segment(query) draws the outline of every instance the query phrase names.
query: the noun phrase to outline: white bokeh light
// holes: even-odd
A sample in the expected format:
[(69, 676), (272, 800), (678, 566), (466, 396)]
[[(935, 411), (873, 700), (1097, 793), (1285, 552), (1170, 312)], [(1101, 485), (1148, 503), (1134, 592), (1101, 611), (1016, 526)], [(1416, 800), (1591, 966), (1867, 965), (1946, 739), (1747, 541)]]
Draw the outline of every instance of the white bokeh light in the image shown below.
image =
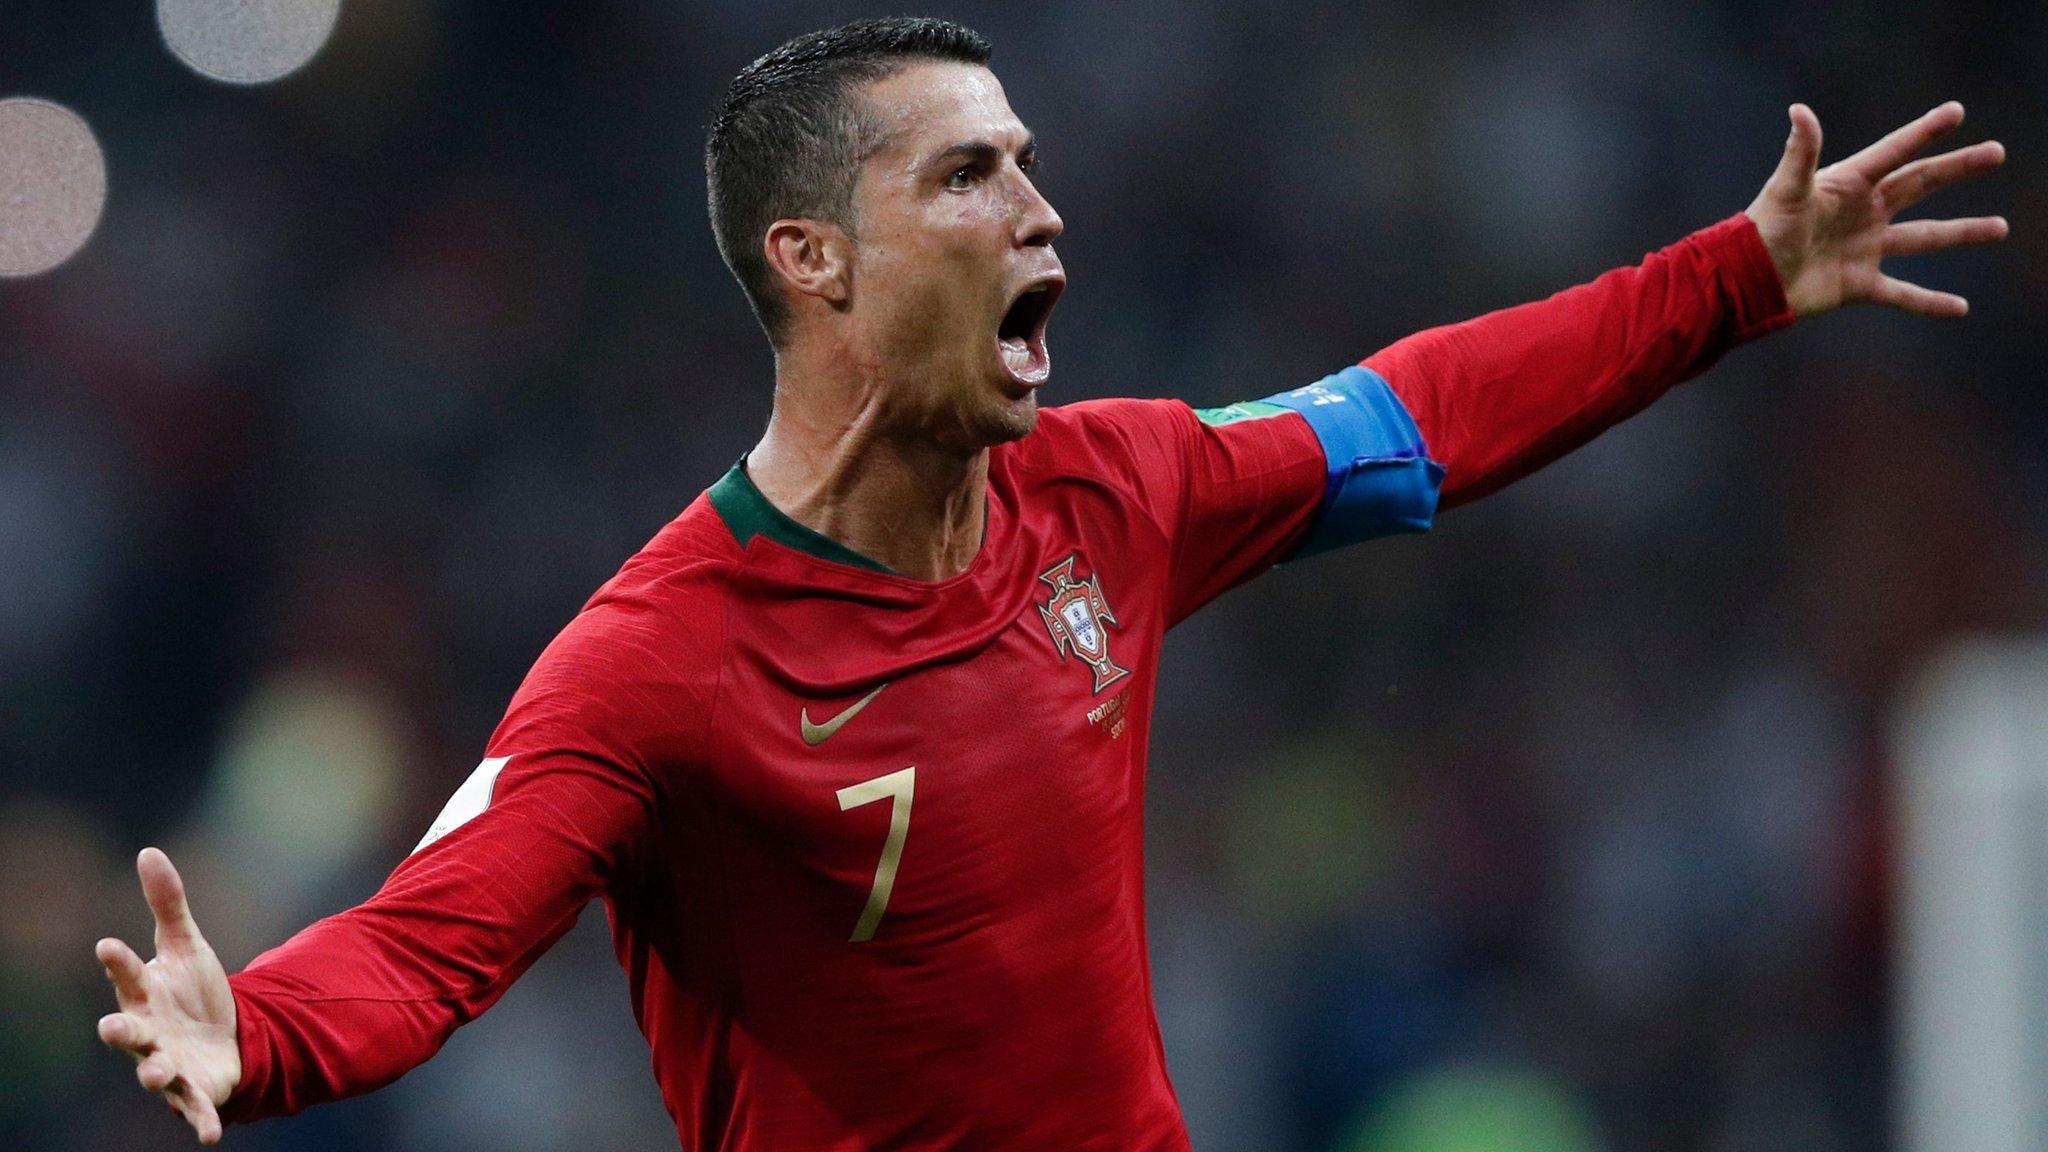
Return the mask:
[(277, 80), (308, 63), (329, 39), (337, 21), (342, 0), (156, 0), (157, 18), (165, 43), (173, 54), (203, 76), (229, 83), (254, 84)]
[(107, 193), (106, 163), (99, 145), (86, 121), (65, 107), (37, 97), (0, 98), (0, 276), (25, 277), (51, 270), (77, 254), (91, 236), (101, 216)]

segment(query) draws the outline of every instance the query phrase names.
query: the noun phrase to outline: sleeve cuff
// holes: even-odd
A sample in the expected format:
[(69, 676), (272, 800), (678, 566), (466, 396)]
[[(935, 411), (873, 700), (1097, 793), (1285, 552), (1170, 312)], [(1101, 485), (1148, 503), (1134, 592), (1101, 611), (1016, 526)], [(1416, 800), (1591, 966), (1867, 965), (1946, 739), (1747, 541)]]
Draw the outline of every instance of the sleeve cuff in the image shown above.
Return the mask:
[(243, 990), (244, 974), (239, 973), (228, 978), (236, 1007), (236, 1029), (241, 1068), (237, 1084), (226, 1103), (218, 1109), (223, 1123), (245, 1123), (268, 1115), (260, 1106), (267, 1093), (274, 1063), (268, 1040), (269, 1028), (254, 998)]
[(1744, 213), (1738, 213), (1696, 234), (1697, 246), (1713, 263), (1717, 283), (1730, 308), (1729, 325), (1733, 343), (1745, 342), (1791, 324), (1796, 319), (1790, 308), (1777, 269), (1753, 221)]

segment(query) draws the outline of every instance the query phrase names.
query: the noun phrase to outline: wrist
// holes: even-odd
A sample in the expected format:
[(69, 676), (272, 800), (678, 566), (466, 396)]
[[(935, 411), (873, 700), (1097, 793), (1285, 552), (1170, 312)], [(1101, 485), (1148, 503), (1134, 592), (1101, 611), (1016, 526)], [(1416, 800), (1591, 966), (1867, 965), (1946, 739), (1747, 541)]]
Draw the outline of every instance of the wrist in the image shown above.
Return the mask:
[(1790, 324), (1800, 315), (1790, 300), (1786, 260), (1773, 249), (1752, 208), (1698, 234), (1713, 260), (1720, 286), (1731, 308), (1730, 324), (1736, 343), (1752, 339)]
[(228, 977), (233, 1017), (227, 1032), (233, 1061), (223, 1091), (217, 1094), (215, 1102), (223, 1123), (245, 1122), (265, 1115), (261, 1099), (265, 1092), (268, 1069), (266, 1058), (269, 1052), (260, 1011), (252, 1011), (254, 1004), (239, 985), (244, 974)]

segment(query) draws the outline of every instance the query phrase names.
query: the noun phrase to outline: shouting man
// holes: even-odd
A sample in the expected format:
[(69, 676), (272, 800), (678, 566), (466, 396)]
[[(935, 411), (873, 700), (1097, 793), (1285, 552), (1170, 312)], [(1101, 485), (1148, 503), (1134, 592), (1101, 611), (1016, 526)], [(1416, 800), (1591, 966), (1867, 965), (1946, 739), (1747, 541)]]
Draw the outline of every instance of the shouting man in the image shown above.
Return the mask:
[(1042, 409), (1049, 319), (1067, 283), (1054, 247), (1063, 222), (1034, 184), (1035, 141), (1008, 105), (980, 35), (939, 20), (890, 18), (799, 37), (748, 66), (728, 87), (706, 149), (713, 229), (775, 352), (774, 414), (762, 439), (607, 582), (538, 659), (468, 781), (371, 901), (309, 927), (230, 979), (204, 942), (170, 861), (145, 849), (138, 870), (158, 927), (153, 961), (110, 938), (98, 946), (120, 1002), (98, 1029), (209, 1143), (226, 1123), (287, 1113), (393, 1082), (486, 1008), (599, 896), (683, 1147), (695, 1150), (1187, 1149), (1154, 1015), (1146, 950), (1140, 827), (1150, 721), (1163, 633), (1224, 591), (1287, 558), (1430, 525), (1435, 513), (1498, 489), (1594, 437), (1745, 340), (1852, 301), (1960, 317), (1966, 301), (1885, 276), (1882, 258), (2002, 239), (2003, 219), (1892, 221), (1924, 196), (2003, 161), (1996, 142), (1913, 160), (1964, 116), (1948, 103), (1825, 170), (1815, 114), (1795, 104), (1782, 161), (1750, 207), (1647, 258), (1550, 299), (1410, 337), (1308, 386), (1210, 411), (1167, 400), (1113, 400)]

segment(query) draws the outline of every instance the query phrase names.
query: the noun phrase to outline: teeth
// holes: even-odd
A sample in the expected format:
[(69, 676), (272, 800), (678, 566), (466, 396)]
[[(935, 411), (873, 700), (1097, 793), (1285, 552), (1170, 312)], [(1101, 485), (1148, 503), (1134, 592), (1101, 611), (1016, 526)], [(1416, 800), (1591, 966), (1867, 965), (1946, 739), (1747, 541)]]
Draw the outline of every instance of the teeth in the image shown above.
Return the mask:
[(1050, 281), (1040, 281), (1026, 287), (1013, 302), (1000, 327), (1023, 329), (1015, 332), (998, 331), (997, 340), (999, 357), (1012, 375), (1021, 382), (1028, 384), (1040, 383), (1046, 378), (1048, 363), (1042, 348), (1034, 339), (1044, 321), (1047, 305), (1036, 303), (1021, 306), (1016, 302), (1032, 296), (1048, 295), (1056, 285)]

